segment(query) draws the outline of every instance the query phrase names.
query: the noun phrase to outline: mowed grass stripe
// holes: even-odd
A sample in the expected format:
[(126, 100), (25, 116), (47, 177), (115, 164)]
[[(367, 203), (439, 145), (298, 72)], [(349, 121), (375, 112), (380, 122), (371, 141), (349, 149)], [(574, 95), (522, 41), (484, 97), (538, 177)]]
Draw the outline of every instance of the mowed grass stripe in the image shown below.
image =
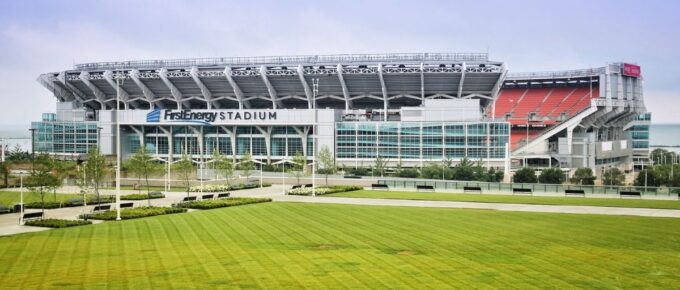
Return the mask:
[[(84, 289), (107, 288), (281, 288), (445, 288), (584, 288), (665, 289), (680, 288), (680, 242), (680, 220), (657, 218), (529, 213), (470, 210), (286, 203), (270, 203), (133, 220), (0, 238), (0, 284), (7, 288)], [(67, 276), (60, 267), (69, 267)], [(98, 283), (103, 274), (106, 284)]]

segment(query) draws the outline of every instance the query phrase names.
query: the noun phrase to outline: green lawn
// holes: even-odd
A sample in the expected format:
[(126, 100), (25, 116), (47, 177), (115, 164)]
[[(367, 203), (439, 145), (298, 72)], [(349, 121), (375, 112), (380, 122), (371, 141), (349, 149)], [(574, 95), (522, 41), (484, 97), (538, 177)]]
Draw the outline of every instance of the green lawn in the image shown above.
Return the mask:
[(484, 194), (469, 194), (426, 192), (379, 191), (367, 190), (360, 190), (326, 195), (329, 196), (340, 197), (398, 199), (419, 200), (450, 201), (478, 202), (499, 203), (533, 204), (552, 205), (571, 205), (621, 207), (646, 208), (671, 209), (680, 209), (680, 201), (676, 200), (645, 200), (624, 198), (624, 199), (601, 198), (563, 197), (527, 196), (500, 195)]
[(145, 289), (280, 288), (297, 289), (348, 288), (352, 289), (381, 288), (521, 288), (680, 289), (680, 219), (506, 212), (475, 210), (284, 203), (260, 204), (76, 227), (0, 238), (0, 285), (7, 289), (45, 288), (74, 289)]
[[(0, 204), (4, 205), (8, 207), (15, 203), (19, 203), (21, 199), (20, 196), (20, 192), (8, 191), (0, 191)], [(71, 198), (82, 198), (82, 195), (78, 194), (67, 194), (57, 193), (56, 196), (52, 193), (45, 194), (45, 201), (67, 201)], [(24, 192), (24, 203), (36, 202), (40, 202), (40, 196), (38, 193), (28, 192)]]

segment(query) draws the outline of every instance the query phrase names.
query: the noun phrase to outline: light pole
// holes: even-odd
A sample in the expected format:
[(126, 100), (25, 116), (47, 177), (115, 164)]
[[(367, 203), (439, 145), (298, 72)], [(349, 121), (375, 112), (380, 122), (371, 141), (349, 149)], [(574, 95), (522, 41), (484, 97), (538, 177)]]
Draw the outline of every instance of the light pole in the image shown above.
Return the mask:
[(120, 178), (121, 172), (120, 168), (121, 160), (120, 132), (120, 79), (117, 75), (116, 80), (117, 85), (116, 92), (116, 220), (119, 221), (121, 220), (120, 205)]
[(313, 81), (313, 98), (312, 102), (313, 110), (313, 125), (312, 132), (313, 130), (312, 139), (312, 181), (312, 196), (316, 196), (316, 156), (317, 152), (316, 147), (316, 139), (318, 135), (317, 130), (317, 111), (316, 96), (318, 95), (319, 85), (319, 78), (315, 78)]
[(20, 225), (24, 225), (23, 214), (24, 216), (24, 204), (23, 199), (24, 195), (23, 180), (23, 175), (24, 174), (20, 175)]

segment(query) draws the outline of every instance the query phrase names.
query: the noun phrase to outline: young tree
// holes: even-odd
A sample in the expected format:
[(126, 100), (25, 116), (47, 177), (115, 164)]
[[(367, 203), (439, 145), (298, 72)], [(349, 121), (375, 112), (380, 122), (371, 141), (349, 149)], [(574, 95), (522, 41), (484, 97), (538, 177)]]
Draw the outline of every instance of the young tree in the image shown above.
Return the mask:
[(230, 182), (233, 177), (234, 173), (234, 167), (233, 163), (231, 159), (221, 154), (216, 149), (213, 153), (213, 163), (216, 169), (225, 179), (228, 189), (230, 186)]
[(465, 157), (454, 167), (453, 178), (455, 180), (469, 181), (476, 180), (475, 171), (475, 167), (474, 163), (469, 159)]
[(35, 192), (39, 194), (41, 201), (41, 208), (44, 215), (45, 195), (52, 189), (59, 185), (59, 180), (55, 173), (55, 162), (53, 158), (46, 154), (39, 154), (33, 161), (31, 172), (27, 183), (33, 192)]
[(540, 183), (547, 184), (561, 184), (565, 181), (565, 176), (561, 169), (557, 168), (549, 168), (547, 169), (542, 171), (539, 176), (538, 179)]
[(318, 172), (325, 175), (325, 182), (328, 186), (328, 176), (336, 172), (337, 170), (334, 158), (332, 153), (327, 145), (323, 145), (319, 153), (318, 162), (319, 160), (319, 168)]
[(535, 173), (535, 170), (531, 168), (527, 167), (523, 167), (522, 169), (516, 171), (513, 176), (513, 182), (516, 183), (537, 183), (538, 179)]
[(190, 181), (191, 175), (194, 170), (193, 162), (188, 155), (184, 154), (179, 161), (173, 164), (173, 169), (185, 183), (185, 188), (188, 197), (190, 194)]
[(8, 182), (11, 169), (11, 166), (9, 161), (4, 161), (6, 162), (0, 162), (0, 176), (2, 176), (4, 186), (8, 186)]
[(594, 185), (595, 177), (591, 168), (578, 168), (574, 173), (574, 174), (571, 179), (570, 177), (570, 182), (574, 184), (585, 185)]
[(238, 166), (242, 173), (245, 177), (245, 181), (247, 182), (251, 173), (252, 170), (254, 170), (254, 162), (252, 161), (252, 157), (249, 151), (243, 155), (243, 156)]
[(603, 171), (602, 181), (604, 186), (619, 186), (624, 184), (625, 180), (625, 176), (623, 172), (617, 168), (610, 168), (608, 169)]
[(384, 176), (389, 159), (383, 158), (379, 155), (378, 155), (374, 162), (373, 174), (376, 176), (380, 175), (378, 176), (384, 177)]
[(300, 177), (306, 174), (306, 166), (307, 160), (306, 158), (301, 152), (297, 151), (294, 156), (292, 160), (293, 164), (292, 165), (292, 171), (295, 176), (296, 176), (297, 183), (299, 186), (300, 182)]
[(98, 205), (102, 204), (101, 203), (101, 197), (99, 191), (99, 187), (102, 182), (106, 176), (107, 170), (106, 162), (106, 158), (99, 152), (98, 148), (94, 147), (88, 152), (87, 159), (85, 163), (85, 169), (87, 178), (88, 176), (89, 183), (93, 186), (95, 195), (96, 195)]
[(653, 166), (648, 166), (643, 170), (639, 172), (635, 180), (634, 184), (637, 186), (645, 186), (656, 187), (661, 185), (661, 184), (658, 179), (656, 172), (653, 170)]
[(148, 197), (147, 201), (149, 206), (151, 205), (151, 201), (149, 179), (150, 176), (159, 173), (163, 171), (163, 166), (155, 161), (154, 161), (152, 156), (148, 154), (144, 147), (141, 147), (129, 160), (127, 164), (130, 171), (132, 172), (140, 178), (144, 178)]
[(421, 177), (427, 179), (441, 179), (442, 177), (442, 166), (438, 164), (433, 162), (429, 162), (428, 164), (421, 169)]

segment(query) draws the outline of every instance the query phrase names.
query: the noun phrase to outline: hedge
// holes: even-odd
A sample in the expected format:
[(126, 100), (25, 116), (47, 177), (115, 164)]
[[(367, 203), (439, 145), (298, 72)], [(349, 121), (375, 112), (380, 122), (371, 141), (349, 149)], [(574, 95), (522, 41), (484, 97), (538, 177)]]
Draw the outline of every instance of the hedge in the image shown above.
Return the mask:
[[(138, 207), (134, 208), (127, 208), (121, 210), (121, 219), (132, 219), (153, 216), (168, 214), (181, 213), (188, 211), (184, 208), (155, 207)], [(85, 214), (80, 216), (80, 218), (85, 219), (108, 220), (116, 220), (116, 211), (114, 210), (104, 212), (91, 214)]]
[(149, 194), (133, 194), (123, 195), (121, 196), (121, 200), (139, 200), (156, 199), (165, 198), (165, 195), (161, 193), (153, 193)]
[[(259, 184), (255, 183), (245, 184), (244, 183), (228, 186), (224, 184), (215, 184), (199, 186), (194, 186), (190, 187), (189, 192), (225, 192), (229, 191), (247, 189), (258, 188)], [(272, 185), (268, 183), (263, 183), (263, 187), (269, 187)]]
[[(351, 185), (347, 186), (325, 186), (317, 187), (315, 191), (315, 195), (323, 195), (342, 192), (361, 190), (363, 189), (363, 187)], [(312, 194), (312, 187), (304, 187), (302, 188), (298, 188), (287, 191), (287, 194), (292, 195), (302, 195), (306, 196)]]
[(236, 197), (234, 198), (221, 199), (213, 200), (206, 200), (185, 202), (174, 204), (173, 203), (173, 207), (181, 208), (202, 209), (210, 209), (242, 205), (258, 203), (266, 202), (270, 202), (273, 200), (269, 198), (256, 198)]
[[(56, 201), (45, 201), (44, 209), (53, 209), (67, 207), (72, 207), (83, 206), (83, 202), (82, 198), (72, 198), (67, 201), (60, 202)], [(114, 201), (116, 197), (106, 195), (108, 196), (101, 196), (100, 202), (97, 202), (97, 197), (95, 196), (88, 197), (88, 201), (86, 202), (90, 205), (101, 203), (110, 203)], [(25, 208), (34, 209), (42, 209), (42, 202), (31, 202), (29, 203), (25, 203)]]
[(33, 220), (25, 222), (25, 225), (32, 226), (44, 227), (53, 228), (60, 228), (92, 224), (92, 222), (83, 220), (74, 220), (52, 219), (43, 219), (41, 220)]

